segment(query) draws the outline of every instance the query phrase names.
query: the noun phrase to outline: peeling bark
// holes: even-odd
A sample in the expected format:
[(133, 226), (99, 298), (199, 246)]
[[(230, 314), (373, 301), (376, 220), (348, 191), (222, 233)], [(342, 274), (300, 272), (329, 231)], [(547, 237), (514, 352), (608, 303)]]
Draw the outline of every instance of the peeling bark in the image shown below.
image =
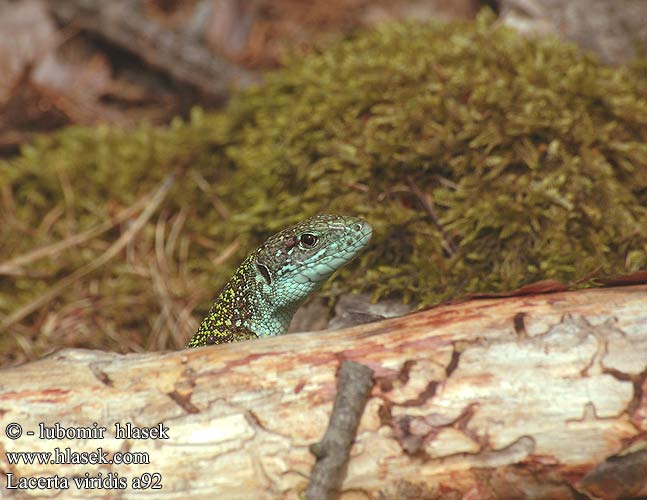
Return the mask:
[[(341, 486), (341, 498), (446, 498), (636, 498), (647, 495), (647, 285), (639, 285), (463, 302), (340, 331), (298, 334), (263, 340), (175, 352), (121, 355), (87, 350), (65, 350), (33, 363), (0, 371), (0, 469), (4, 498), (29, 498), (25, 492), (7, 489), (7, 477), (72, 476), (117, 474), (129, 481), (126, 489), (76, 491), (73, 485), (60, 498), (224, 498), (302, 498), (315, 460), (308, 448), (323, 436), (337, 391), (336, 375), (343, 361), (355, 361), (373, 369), (375, 382), (362, 415)], [(148, 452), (151, 462), (146, 465), (38, 465), (8, 464), (7, 451), (51, 451), (56, 447), (73, 451)], [(38, 440), (39, 422), (48, 426), (91, 427), (94, 422), (107, 428), (104, 439), (66, 440)], [(168, 428), (169, 439), (116, 439), (114, 423), (157, 428), (160, 422)], [(130, 482), (146, 472), (161, 474), (162, 490), (134, 491)], [(23, 437), (9, 440), (5, 428), (13, 422), (22, 425)]]

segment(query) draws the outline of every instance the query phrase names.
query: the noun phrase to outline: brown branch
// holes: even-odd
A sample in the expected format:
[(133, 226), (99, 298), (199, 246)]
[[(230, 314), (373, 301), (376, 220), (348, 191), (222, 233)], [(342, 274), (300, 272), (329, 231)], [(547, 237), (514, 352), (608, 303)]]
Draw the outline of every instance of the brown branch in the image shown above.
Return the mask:
[(432, 221), (441, 233), (443, 240), (443, 247), (449, 256), (453, 256), (455, 253), (455, 249), (451, 238), (442, 225), (432, 205), (425, 194), (420, 190), (410, 177), (407, 177), (407, 183), (411, 191), (418, 199), (420, 203), (429, 216)]
[(344, 361), (341, 366), (338, 383), (338, 389), (328, 427), (322, 440), (318, 443), (311, 445), (310, 450), (316, 457), (316, 462), (312, 471), (306, 493), (306, 499), (311, 500), (326, 500), (332, 497), (336, 492), (343, 479), (343, 472), (349, 456), (350, 448), (354, 440), (358, 425), (369, 395), (370, 390), (373, 385), (373, 370), (364, 365), (351, 361)]
[(166, 72), (178, 80), (193, 84), (203, 92), (220, 97), (227, 96), (231, 88), (236, 85), (244, 86), (256, 80), (254, 74), (211, 52), (201, 45), (186, 37), (149, 20), (139, 12), (137, 6), (138, 2), (126, 1), (105, 2), (100, 0), (54, 0), (52, 12), (62, 21), (96, 34), (128, 51), (133, 52), (147, 63)]

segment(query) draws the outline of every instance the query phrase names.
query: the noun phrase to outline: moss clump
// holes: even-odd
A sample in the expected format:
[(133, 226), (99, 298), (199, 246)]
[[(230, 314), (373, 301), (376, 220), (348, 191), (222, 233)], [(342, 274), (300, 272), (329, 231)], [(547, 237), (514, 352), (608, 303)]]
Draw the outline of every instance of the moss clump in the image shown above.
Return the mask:
[[(377, 296), (396, 295), (424, 306), (472, 292), (502, 291), (544, 278), (576, 280), (596, 270), (605, 276), (647, 267), (647, 91), (644, 61), (624, 68), (607, 68), (592, 57), (555, 40), (527, 40), (505, 28), (494, 27), (487, 12), (474, 23), (389, 25), (338, 43), (267, 76), (264, 84), (237, 95), (225, 112), (209, 115), (196, 110), (190, 121), (162, 129), (143, 126), (134, 132), (73, 128), (24, 148), (21, 158), (1, 165), (5, 202), (0, 210), (11, 223), (0, 226), (0, 260), (81, 231), (134, 201), (179, 164), (184, 172), (165, 201), (161, 214), (139, 236), (130, 251), (57, 298), (55, 302), (14, 327), (16, 334), (28, 335), (28, 328), (40, 328), (67, 305), (89, 298), (107, 305), (90, 308), (94, 323), (110, 320), (111, 331), (131, 332), (136, 344), (150, 347), (178, 346), (189, 336), (147, 339), (147, 333), (160, 327), (164, 306), (151, 281), (161, 272), (168, 289), (164, 299), (184, 312), (199, 303), (195, 316), (202, 314), (243, 255), (270, 233), (319, 211), (332, 211), (366, 216), (375, 228), (373, 244), (356, 265), (344, 271), (338, 286), (371, 291)], [(35, 298), (57, 278), (98, 257), (120, 233), (112, 230), (82, 247), (74, 247), (33, 265), (28, 276), (14, 277), (0, 285), (0, 311), (4, 314)], [(443, 250), (442, 235), (423, 207), (421, 195), (431, 202), (456, 251), (449, 256)], [(166, 241), (166, 264), (151, 272), (151, 262), (160, 262), (160, 234), (169, 236), (174, 227), (173, 246)], [(93, 344), (87, 332), (78, 343)]]

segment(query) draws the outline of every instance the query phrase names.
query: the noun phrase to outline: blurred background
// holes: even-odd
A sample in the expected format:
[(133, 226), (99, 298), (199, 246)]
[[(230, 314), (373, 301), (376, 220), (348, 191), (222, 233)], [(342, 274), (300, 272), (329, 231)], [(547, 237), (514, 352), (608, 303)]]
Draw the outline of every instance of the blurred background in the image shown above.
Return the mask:
[(0, 366), (22, 363), (66, 346), (126, 352), (182, 348), (239, 261), (269, 235), (316, 212), (328, 211), (365, 216), (375, 228), (371, 247), (296, 315), (293, 331), (339, 327), (481, 293), (503, 293), (540, 280), (553, 280), (536, 290), (593, 286), (594, 280), (647, 270), (647, 17), (647, 2), (639, 0), (121, 0), (0, 0)]
[(392, 1), (388, 0), (341, 0), (306, 2), (295, 0), (123, 0), (109, 2), (81, 0), (1, 0), (0, 9), (0, 154), (10, 154), (34, 132), (51, 130), (66, 125), (108, 123), (125, 126), (144, 120), (162, 124), (179, 115), (184, 117), (195, 104), (211, 109), (223, 104), (232, 89), (242, 87), (258, 80), (263, 71), (279, 67), (285, 55), (304, 53), (333, 39), (382, 22), (404, 18), (473, 18), (483, 1), (475, 0)]
[(473, 19), (480, 8), (489, 7), (507, 24), (529, 34), (555, 34), (597, 52), (605, 62), (616, 63), (628, 60), (647, 45), (647, 3), (628, 0), (578, 0), (567, 2), (556, 0), (324, 0), (305, 2), (297, 0), (121, 0), (106, 2), (95, 0), (0, 0), (0, 155), (11, 155), (33, 134), (67, 125), (109, 123), (127, 127), (142, 120), (164, 124), (176, 116), (186, 116), (191, 107), (198, 104), (210, 110), (223, 104), (231, 90), (258, 81), (263, 71), (279, 67), (284, 58), (306, 53), (335, 39), (387, 22), (408, 19)]

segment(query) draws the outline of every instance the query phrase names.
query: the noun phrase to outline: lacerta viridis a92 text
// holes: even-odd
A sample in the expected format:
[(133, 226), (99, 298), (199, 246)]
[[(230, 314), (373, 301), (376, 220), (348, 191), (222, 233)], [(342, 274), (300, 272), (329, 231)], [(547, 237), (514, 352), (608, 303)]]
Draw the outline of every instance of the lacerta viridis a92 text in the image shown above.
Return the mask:
[(355, 217), (321, 214), (283, 230), (272, 236), (245, 259), (225, 286), (187, 346), (194, 347), (286, 334), (295, 311), (312, 293), (321, 288), (334, 272), (357, 256), (367, 246), (372, 234), (372, 228), (365, 220)]

